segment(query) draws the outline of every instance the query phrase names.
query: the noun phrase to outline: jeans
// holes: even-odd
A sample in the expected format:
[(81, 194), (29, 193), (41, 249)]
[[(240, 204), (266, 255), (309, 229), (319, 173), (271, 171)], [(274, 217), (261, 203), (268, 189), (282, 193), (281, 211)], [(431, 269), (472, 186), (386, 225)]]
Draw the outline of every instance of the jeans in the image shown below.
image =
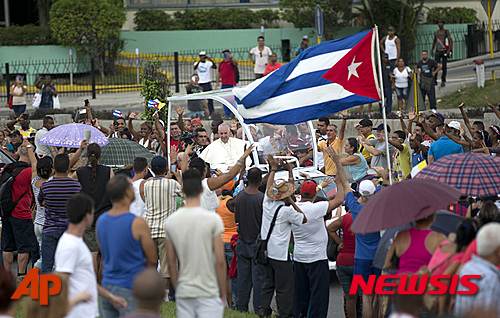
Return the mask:
[(274, 291), (276, 291), (276, 296), (277, 308), (279, 313), (279, 317), (293, 317), (294, 280), (293, 279), (294, 275), (292, 263), (290, 259), (286, 261), (279, 261), (268, 258), (268, 264), (264, 266), (266, 273), (266, 277), (262, 287), (261, 304), (261, 308), (259, 314), (263, 316), (271, 316), (272, 312), (271, 306), (271, 302), (274, 295)]
[(396, 93), (398, 100), (403, 100), (401, 99), (408, 100), (409, 93), (409, 89), (408, 87), (404, 88), (400, 88), (396, 87)]
[(20, 116), (21, 114), (25, 112), (26, 108), (26, 104), (22, 104), (24, 105), (13, 105), (13, 109), (15, 113), (16, 118)]
[(52, 272), (54, 267), (54, 260), (56, 248), (58, 243), (59, 239), (66, 230), (53, 230), (46, 232), (42, 233), (42, 247), (41, 251), (42, 265), (40, 273), (45, 274)]
[[(233, 278), (231, 278), (231, 296), (233, 308), (235, 308), (237, 303), (237, 277)], [(233, 251), (231, 248), (230, 243), (224, 242), (225, 255), (226, 259), (227, 267), (229, 269), (232, 259), (234, 255)]]
[[(447, 68), (447, 62), (448, 58), (446, 55), (445, 57), (446, 51), (444, 50), (440, 51), (437, 51), (435, 57), (436, 62), (441, 64), (442, 66), (442, 72), (441, 79), (443, 83), (446, 82)], [(438, 76), (437, 72), (434, 78), (435, 78), (435, 82), (437, 82), (437, 76)]]
[(241, 239), (237, 241), (236, 250), (238, 262), (237, 263), (238, 276), (237, 293), (238, 297), (237, 306), (238, 311), (248, 312), (248, 306), (250, 298), (250, 294), (253, 286), (253, 305), (254, 311), (257, 311), (261, 304), (261, 291), (265, 276), (263, 266), (254, 262), (253, 257), (255, 243), (251, 244), (247, 244), (241, 241)]
[(116, 308), (106, 299), (100, 296), (100, 318), (112, 318), (124, 316), (129, 315), (135, 312), (137, 308), (137, 301), (133, 295), (132, 290), (118, 286), (107, 284), (103, 285), (103, 287), (114, 295), (122, 297), (127, 301), (128, 305), (126, 308)]
[[(389, 84), (389, 86), (384, 86), (384, 90), (385, 106), (386, 114), (389, 114), (392, 110), (392, 96), (393, 90), (392, 92), (392, 88)], [(382, 112), (381, 106), (382, 107), (381, 102), (380, 105), (380, 112)]]
[(432, 109), (436, 109), (436, 103), (435, 88), (434, 81), (431, 85), (429, 90), (425, 90), (421, 89), (422, 96), (423, 98), (423, 102), (425, 103), (426, 94), (428, 96), (431, 110)]
[(200, 119), (204, 117), (205, 115), (205, 111), (194, 111), (188, 110), (188, 117), (191, 119), (196, 118), (200, 118)]
[[(224, 112), (226, 117), (230, 117), (232, 113), (225, 105), (224, 107)], [(221, 89), (232, 88), (235, 86), (231, 85), (223, 85), (222, 84)]]
[(311, 263), (302, 263), (295, 261), (294, 265), (295, 273), (295, 279), (294, 284), (295, 288), (294, 293), (294, 305), (295, 317), (327, 317), (329, 298), (329, 275), (328, 260), (321, 260)]
[(34, 224), (34, 229), (35, 235), (37, 239), (39, 245), (39, 249), (40, 257), (33, 266), (38, 268), (41, 269), (42, 263), (41, 250), (42, 252), (42, 235), (43, 225), (42, 225), (35, 223)]
[[(203, 90), (204, 92), (213, 90), (212, 89), (211, 81), (207, 83), (200, 83), (199, 85)], [(209, 111), (209, 112), (211, 116), (214, 112), (214, 109), (213, 100), (211, 99), (207, 99), (207, 104)]]

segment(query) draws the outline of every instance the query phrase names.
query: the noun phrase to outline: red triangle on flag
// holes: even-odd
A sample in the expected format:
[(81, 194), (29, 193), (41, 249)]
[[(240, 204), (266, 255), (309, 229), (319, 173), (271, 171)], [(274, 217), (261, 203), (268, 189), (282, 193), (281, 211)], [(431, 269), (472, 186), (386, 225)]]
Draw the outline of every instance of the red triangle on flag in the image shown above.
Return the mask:
[(380, 100), (379, 92), (376, 83), (374, 69), (372, 46), (373, 29), (340, 60), (321, 77), (340, 85), (346, 90), (358, 95), (375, 99), (376, 100)]

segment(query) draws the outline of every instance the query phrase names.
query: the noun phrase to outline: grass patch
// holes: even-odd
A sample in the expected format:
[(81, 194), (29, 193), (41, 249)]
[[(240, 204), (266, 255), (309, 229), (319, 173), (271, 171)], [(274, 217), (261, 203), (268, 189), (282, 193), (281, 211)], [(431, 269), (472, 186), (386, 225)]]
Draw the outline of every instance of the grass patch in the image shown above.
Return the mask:
[(464, 89), (459, 92), (457, 91), (450, 94), (441, 98), (441, 101), (437, 103), (437, 108), (440, 109), (440, 108), (451, 109), (455, 108), (465, 100), (466, 102), (466, 107), (488, 107), (484, 97), (485, 95), (489, 97), (490, 101), (495, 105), (500, 99), (500, 80), (493, 81), (489, 80), (485, 82), (485, 88), (479, 88), (476, 86)]

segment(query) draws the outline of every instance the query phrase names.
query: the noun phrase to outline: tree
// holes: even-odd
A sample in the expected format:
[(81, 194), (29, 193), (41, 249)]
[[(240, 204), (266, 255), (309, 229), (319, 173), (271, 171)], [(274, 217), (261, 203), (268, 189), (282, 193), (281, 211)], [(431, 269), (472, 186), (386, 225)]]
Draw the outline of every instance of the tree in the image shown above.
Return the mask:
[(346, 26), (351, 26), (353, 22), (352, 1), (348, 0), (280, 0), (279, 6), (282, 11), (282, 19), (291, 23), (293, 23), (296, 28), (306, 28), (315, 27), (315, 13), (316, 5), (320, 4), (323, 13), (324, 38), (328, 40), (333, 39), (335, 31)]
[[(162, 62), (155, 59), (153, 59), (148, 61), (144, 64), (143, 71), (140, 75), (140, 79), (143, 86), (140, 94), (144, 97), (144, 115), (143, 117), (150, 121), (153, 121), (153, 114), (156, 110), (148, 107), (148, 101), (157, 99), (161, 102), (167, 102), (167, 97), (171, 96), (171, 92), (169, 88), (172, 81), (172, 79), (166, 71), (162, 70)], [(159, 112), (160, 117), (164, 122), (167, 120), (166, 112), (169, 106), (164, 106)]]
[(39, 26), (44, 28), (48, 28), (49, 26), (50, 11), (51, 7), (57, 0), (37, 0), (37, 4), (39, 20)]
[(123, 2), (120, 0), (60, 0), (52, 5), (50, 16), (50, 27), (52, 31), (53, 37), (59, 44), (66, 46), (75, 46), (77, 50), (91, 56), (96, 62), (102, 78), (104, 78), (106, 63), (106, 51), (111, 48), (119, 49), (121, 46), (119, 37), (121, 28), (125, 20), (125, 14), (123, 11)]
[(448, 24), (467, 23), (478, 23), (479, 21), (476, 15), (477, 13), (474, 9), (462, 7), (434, 7), (429, 10), (426, 23), (429, 24), (435, 24), (440, 17)]
[(363, 0), (363, 7), (360, 13), (365, 17), (364, 22), (365, 25), (371, 27), (375, 25), (379, 26), (380, 39), (384, 36), (386, 31), (389, 26), (394, 26), (402, 42), (402, 57), (406, 57), (407, 62), (411, 57), (411, 54), (415, 45), (416, 31), (416, 26), (421, 22), (424, 0)]

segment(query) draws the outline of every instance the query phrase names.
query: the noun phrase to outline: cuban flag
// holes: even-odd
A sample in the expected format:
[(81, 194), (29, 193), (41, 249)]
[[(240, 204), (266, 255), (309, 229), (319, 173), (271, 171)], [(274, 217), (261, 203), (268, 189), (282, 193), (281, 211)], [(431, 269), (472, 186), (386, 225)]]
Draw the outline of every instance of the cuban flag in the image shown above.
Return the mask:
[(118, 109), (116, 109), (113, 114), (113, 116), (118, 118), (123, 117), (123, 113)]
[(364, 104), (380, 101), (375, 59), (375, 34), (373, 30), (368, 30), (342, 39), (324, 42), (310, 48), (302, 53), (292, 62), (287, 64), (265, 77), (255, 81), (245, 87), (232, 89), (238, 104), (238, 111), (247, 123), (295, 124), (335, 113), (345, 109)]
[(148, 108), (153, 108), (157, 110), (158, 110), (158, 109), (160, 102), (160, 101), (156, 99), (154, 100), (149, 100), (148, 103)]

